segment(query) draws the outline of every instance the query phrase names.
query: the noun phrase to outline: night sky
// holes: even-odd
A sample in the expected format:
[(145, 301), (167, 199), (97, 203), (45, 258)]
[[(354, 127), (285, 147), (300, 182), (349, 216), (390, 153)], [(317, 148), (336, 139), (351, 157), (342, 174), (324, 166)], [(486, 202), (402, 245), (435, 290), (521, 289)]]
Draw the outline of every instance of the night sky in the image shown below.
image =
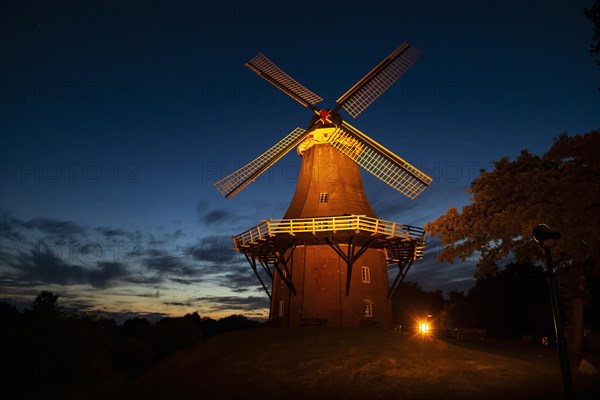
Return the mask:
[[(201, 316), (222, 317), (236, 312), (255, 318), (267, 317), (268, 300), (244, 258), (232, 251), (231, 236), (254, 226), (265, 218), (281, 219), (293, 194), (301, 158), (293, 151), (230, 201), (222, 197), (212, 184), (273, 145), (296, 127), (306, 128), (312, 113), (242, 66), (260, 51), (298, 81), (325, 99), (318, 107), (333, 106), (335, 100), (403, 41), (423, 50), (423, 55), (396, 84), (355, 120), (342, 111), (343, 118), (435, 179), (431, 186), (412, 202), (366, 173), (362, 175), (368, 197), (379, 218), (419, 226), (443, 214), (451, 206), (461, 207), (468, 203), (467, 187), (480, 170), (503, 156), (516, 157), (523, 148), (542, 155), (559, 133), (581, 134), (600, 127), (600, 71), (588, 52), (594, 28), (582, 11), (594, 1), (437, 1), (354, 3), (335, 1), (280, 2), (274, 1), (202, 1), (2, 2), (1, 16), (0, 155), (1, 298), (25, 308), (40, 290), (51, 290), (61, 295), (61, 304), (71, 310), (100, 311), (119, 318), (139, 314), (154, 317), (198, 311)], [(440, 243), (432, 240), (424, 260), (415, 264), (407, 278), (430, 290), (466, 290), (473, 285), (475, 259), (449, 264), (435, 262)]]

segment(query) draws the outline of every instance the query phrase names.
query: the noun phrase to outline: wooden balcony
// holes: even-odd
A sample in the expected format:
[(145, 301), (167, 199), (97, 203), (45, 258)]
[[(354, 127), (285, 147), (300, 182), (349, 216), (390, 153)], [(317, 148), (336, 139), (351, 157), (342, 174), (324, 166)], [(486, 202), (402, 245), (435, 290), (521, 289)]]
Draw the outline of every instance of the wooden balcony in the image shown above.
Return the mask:
[(279, 239), (286, 241), (296, 237), (305, 243), (317, 242), (324, 237), (349, 236), (368, 238), (375, 238), (378, 243), (375, 247), (385, 248), (388, 253), (388, 259), (394, 261), (398, 259), (409, 259), (416, 260), (422, 258), (425, 246), (423, 229), (418, 227), (398, 223), (360, 215), (339, 216), (311, 218), (264, 220), (258, 225), (233, 237), (235, 250), (244, 253), (250, 248), (262, 247), (265, 242), (275, 243)]

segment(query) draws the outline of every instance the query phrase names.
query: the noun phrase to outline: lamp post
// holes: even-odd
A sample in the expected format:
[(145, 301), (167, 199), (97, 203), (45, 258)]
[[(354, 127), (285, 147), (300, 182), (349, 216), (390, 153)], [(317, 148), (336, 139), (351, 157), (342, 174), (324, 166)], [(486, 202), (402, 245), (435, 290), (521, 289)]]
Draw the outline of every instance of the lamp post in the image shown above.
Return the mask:
[(546, 259), (548, 274), (548, 282), (556, 336), (563, 382), (566, 398), (570, 399), (574, 398), (574, 392), (567, 346), (565, 339), (562, 321), (562, 317), (559, 306), (559, 299), (556, 278), (556, 272), (553, 265), (550, 246), (544, 244), (547, 240), (551, 240), (555, 241), (561, 237), (560, 233), (553, 231), (545, 224), (540, 224), (533, 230), (533, 237), (540, 245), (544, 250)]

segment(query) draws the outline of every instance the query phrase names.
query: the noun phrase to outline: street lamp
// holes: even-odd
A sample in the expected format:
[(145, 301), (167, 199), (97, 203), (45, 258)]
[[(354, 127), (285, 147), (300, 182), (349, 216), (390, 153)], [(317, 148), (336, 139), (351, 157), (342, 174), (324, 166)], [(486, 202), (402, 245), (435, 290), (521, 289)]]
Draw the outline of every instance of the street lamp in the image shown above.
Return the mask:
[(553, 265), (550, 246), (543, 244), (549, 240), (553, 240), (553, 243), (561, 237), (561, 233), (553, 231), (545, 224), (539, 224), (533, 231), (533, 237), (540, 245), (544, 249), (548, 272), (548, 282), (556, 336), (560, 360), (561, 369), (566, 398), (574, 398), (574, 393), (569, 359), (567, 345), (565, 340), (562, 322), (562, 318), (559, 306), (559, 299), (556, 280), (556, 272)]
[(417, 332), (421, 333), (421, 334), (422, 339), (425, 335), (432, 335), (432, 322), (431, 318), (434, 317), (430, 314), (428, 314), (426, 319), (422, 319), (418, 320), (417, 325)]

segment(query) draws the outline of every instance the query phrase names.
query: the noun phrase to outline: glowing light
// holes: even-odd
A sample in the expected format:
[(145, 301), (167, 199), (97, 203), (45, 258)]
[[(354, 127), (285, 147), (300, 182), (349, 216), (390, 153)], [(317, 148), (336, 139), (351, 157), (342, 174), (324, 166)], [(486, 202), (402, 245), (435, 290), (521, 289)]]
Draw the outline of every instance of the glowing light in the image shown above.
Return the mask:
[(429, 327), (427, 323), (423, 322), (421, 322), (419, 326), (419, 329), (421, 333), (427, 333), (429, 329)]

